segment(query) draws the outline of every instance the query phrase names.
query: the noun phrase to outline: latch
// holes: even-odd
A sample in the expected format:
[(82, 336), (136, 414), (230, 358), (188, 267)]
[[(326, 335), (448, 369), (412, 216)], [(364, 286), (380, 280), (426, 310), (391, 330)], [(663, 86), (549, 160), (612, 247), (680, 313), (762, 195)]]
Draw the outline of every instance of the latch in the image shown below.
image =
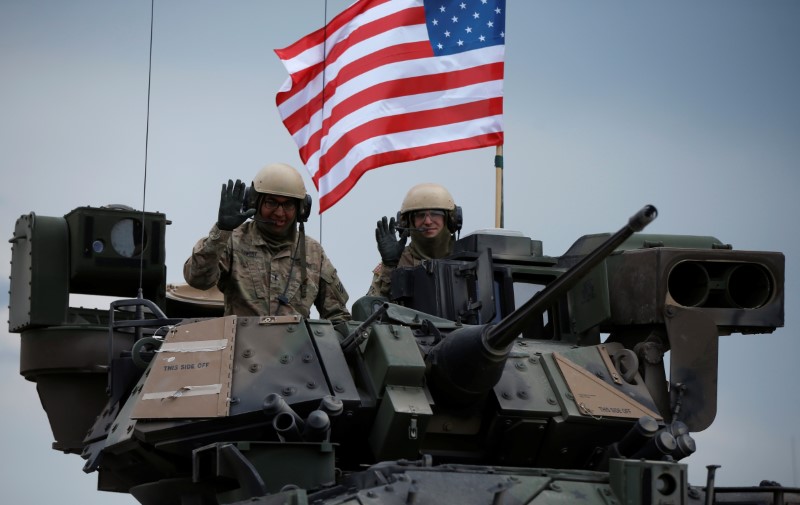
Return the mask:
[(409, 439), (412, 440), (416, 440), (418, 436), (417, 418), (416, 417), (412, 417), (410, 421), (410, 423), (408, 431)]

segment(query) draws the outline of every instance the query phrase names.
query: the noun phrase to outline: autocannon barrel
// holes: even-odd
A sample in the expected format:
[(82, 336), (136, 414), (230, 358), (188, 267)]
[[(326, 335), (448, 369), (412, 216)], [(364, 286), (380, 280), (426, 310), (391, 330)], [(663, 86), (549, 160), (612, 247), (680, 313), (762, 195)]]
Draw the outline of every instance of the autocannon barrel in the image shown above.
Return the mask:
[(486, 345), (492, 349), (501, 350), (509, 346), (522, 331), (528, 323), (532, 315), (540, 313), (553, 303), (570, 289), (593, 268), (600, 263), (628, 238), (634, 233), (640, 231), (657, 217), (657, 209), (651, 205), (647, 205), (629, 219), (628, 223), (599, 246), (584, 257), (565, 273), (550, 283), (541, 291), (497, 324), (489, 328), (484, 337)]
[(641, 230), (657, 216), (655, 207), (647, 205), (632, 217), (627, 224), (535, 296), (496, 325), (468, 326), (454, 331), (433, 348), (426, 359), (429, 365), (429, 385), (436, 400), (441, 404), (466, 405), (480, 398), (499, 381), (513, 342), (533, 317), (544, 310), (578, 282), (586, 273), (602, 261), (633, 233)]

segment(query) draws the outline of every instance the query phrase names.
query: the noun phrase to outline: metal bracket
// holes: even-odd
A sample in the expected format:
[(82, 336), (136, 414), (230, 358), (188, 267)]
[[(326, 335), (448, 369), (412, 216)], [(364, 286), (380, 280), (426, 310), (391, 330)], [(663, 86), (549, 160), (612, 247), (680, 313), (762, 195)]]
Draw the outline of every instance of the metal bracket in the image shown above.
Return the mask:
[(259, 325), (274, 324), (294, 324), (299, 323), (301, 319), (301, 315), (283, 315), (281, 316), (264, 316), (259, 319)]

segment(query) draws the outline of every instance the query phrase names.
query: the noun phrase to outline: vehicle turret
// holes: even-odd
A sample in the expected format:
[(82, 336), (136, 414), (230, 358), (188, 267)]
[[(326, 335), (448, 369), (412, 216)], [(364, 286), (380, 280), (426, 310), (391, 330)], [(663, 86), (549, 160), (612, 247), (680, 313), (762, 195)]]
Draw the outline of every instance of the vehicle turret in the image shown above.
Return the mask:
[(562, 275), (555, 279), (519, 308), (496, 323), (456, 330), (433, 348), (427, 358), (431, 366), (430, 385), (440, 391), (439, 401), (468, 402), (492, 389), (500, 379), (508, 356), (515, 341), (533, 318), (541, 316), (545, 309), (562, 296), (593, 268), (599, 264), (633, 233), (641, 230), (656, 217), (657, 212), (654, 206), (646, 206), (630, 219), (628, 224), (583, 258)]

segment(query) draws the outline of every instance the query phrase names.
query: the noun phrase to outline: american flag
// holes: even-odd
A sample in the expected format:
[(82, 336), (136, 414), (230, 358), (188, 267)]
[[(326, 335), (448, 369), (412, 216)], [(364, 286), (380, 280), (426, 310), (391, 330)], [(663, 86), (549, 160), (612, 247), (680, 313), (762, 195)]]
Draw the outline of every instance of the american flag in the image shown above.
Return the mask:
[(323, 28), (276, 52), (290, 75), (277, 94), (276, 101), (282, 120), (299, 148), (300, 156), (320, 194), (320, 213), (329, 208), (345, 195), (365, 172), (383, 166), (463, 150), (503, 144), (502, 110), (505, 22), (505, 0), (358, 0), (334, 18)]

